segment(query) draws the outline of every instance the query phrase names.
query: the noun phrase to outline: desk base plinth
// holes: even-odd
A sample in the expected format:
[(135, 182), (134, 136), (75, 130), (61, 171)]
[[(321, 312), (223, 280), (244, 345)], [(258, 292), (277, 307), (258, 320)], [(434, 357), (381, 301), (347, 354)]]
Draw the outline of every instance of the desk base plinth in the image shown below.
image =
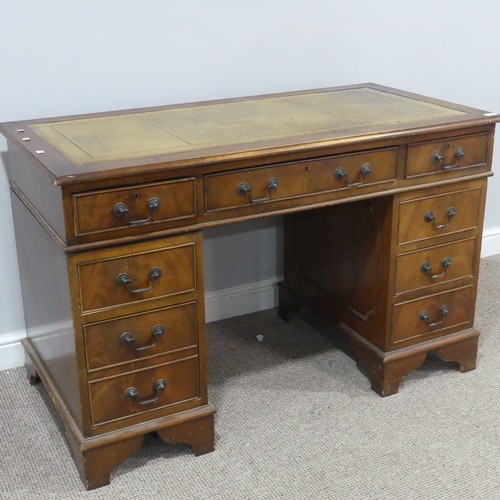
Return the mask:
[(372, 390), (382, 397), (389, 396), (397, 393), (401, 382), (405, 376), (421, 366), (432, 351), (442, 360), (457, 363), (461, 373), (475, 369), (476, 365), (477, 350), (479, 333), (476, 329), (471, 329), (460, 332), (412, 346), (385, 353), (367, 342), (354, 332), (347, 332), (359, 370), (366, 374), (371, 383)]

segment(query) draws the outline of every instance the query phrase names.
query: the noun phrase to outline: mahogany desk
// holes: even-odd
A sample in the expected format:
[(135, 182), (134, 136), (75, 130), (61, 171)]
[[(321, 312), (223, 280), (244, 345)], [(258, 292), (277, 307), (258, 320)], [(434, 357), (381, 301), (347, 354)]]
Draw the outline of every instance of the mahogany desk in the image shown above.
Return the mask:
[(366, 371), (374, 391), (383, 397), (397, 392), (401, 379), (421, 364), (431, 349), (442, 359), (456, 362), (461, 371), (474, 370), (479, 332), (473, 326), (487, 176), (491, 175), (494, 126), (498, 118), (494, 114), (370, 84), (356, 86), (118, 112), (2, 124), (1, 131), (9, 141), (8, 166), (27, 331), (27, 368), (32, 384), (41, 379), (63, 419), (79, 471), (88, 490), (108, 484), (113, 467), (141, 447), (144, 435), (155, 430), (164, 441), (189, 443), (196, 455), (214, 450), (213, 408), (207, 401), (202, 230), (211, 226), (285, 213), (285, 270), (279, 296), (279, 315), (285, 319), (304, 301), (333, 319), (350, 340), (359, 365)]

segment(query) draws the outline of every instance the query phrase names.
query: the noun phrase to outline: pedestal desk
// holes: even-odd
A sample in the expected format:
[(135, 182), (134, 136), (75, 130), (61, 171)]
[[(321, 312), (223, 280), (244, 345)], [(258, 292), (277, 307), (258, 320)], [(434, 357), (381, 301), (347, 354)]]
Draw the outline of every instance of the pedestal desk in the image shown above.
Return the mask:
[(164, 441), (189, 443), (196, 455), (214, 450), (214, 409), (207, 401), (202, 230), (211, 226), (284, 213), (284, 279), (279, 288), (279, 315), (286, 320), (304, 302), (332, 319), (332, 332), (346, 334), (356, 359), (380, 397), (396, 393), (402, 378), (423, 363), (430, 350), (443, 360), (456, 362), (462, 373), (475, 368), (479, 332), (473, 326), (487, 177), (491, 170), (495, 114), (370, 84), (264, 96), (3, 124), (0, 129), (8, 141), (8, 167), (27, 332), (27, 368), (32, 384), (41, 379), (63, 420), (78, 469), (88, 490), (108, 484), (113, 467), (139, 449), (146, 433), (157, 432)]

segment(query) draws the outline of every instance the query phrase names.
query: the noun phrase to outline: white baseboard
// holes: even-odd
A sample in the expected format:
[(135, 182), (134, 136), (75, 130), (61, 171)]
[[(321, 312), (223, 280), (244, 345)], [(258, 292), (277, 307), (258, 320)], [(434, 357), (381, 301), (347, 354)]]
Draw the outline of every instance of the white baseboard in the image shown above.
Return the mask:
[(490, 228), (483, 231), (481, 255), (482, 258), (487, 257), (494, 255), (500, 254), (500, 226)]
[(12, 332), (8, 334), (0, 336), (0, 370), (5, 370), (24, 365), (25, 357), (23, 348), (21, 344), (21, 340), (26, 337), (26, 332), (22, 330), (20, 331)]
[(276, 284), (281, 278), (274, 278), (209, 292), (206, 293), (205, 307), (206, 309), (206, 322), (210, 322), (272, 308), (277, 305), (277, 288)]

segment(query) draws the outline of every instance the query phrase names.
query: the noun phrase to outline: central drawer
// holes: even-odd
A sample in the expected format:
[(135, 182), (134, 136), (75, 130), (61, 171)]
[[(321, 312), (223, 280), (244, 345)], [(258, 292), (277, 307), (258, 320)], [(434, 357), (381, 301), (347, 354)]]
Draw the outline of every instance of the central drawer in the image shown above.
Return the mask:
[(206, 175), (205, 180), (206, 212), (239, 207), (260, 203), (300, 197), (317, 193), (346, 189), (357, 188), (394, 180), (396, 176), (396, 170), (398, 147), (328, 157), (312, 160), (286, 163), (263, 167)]

